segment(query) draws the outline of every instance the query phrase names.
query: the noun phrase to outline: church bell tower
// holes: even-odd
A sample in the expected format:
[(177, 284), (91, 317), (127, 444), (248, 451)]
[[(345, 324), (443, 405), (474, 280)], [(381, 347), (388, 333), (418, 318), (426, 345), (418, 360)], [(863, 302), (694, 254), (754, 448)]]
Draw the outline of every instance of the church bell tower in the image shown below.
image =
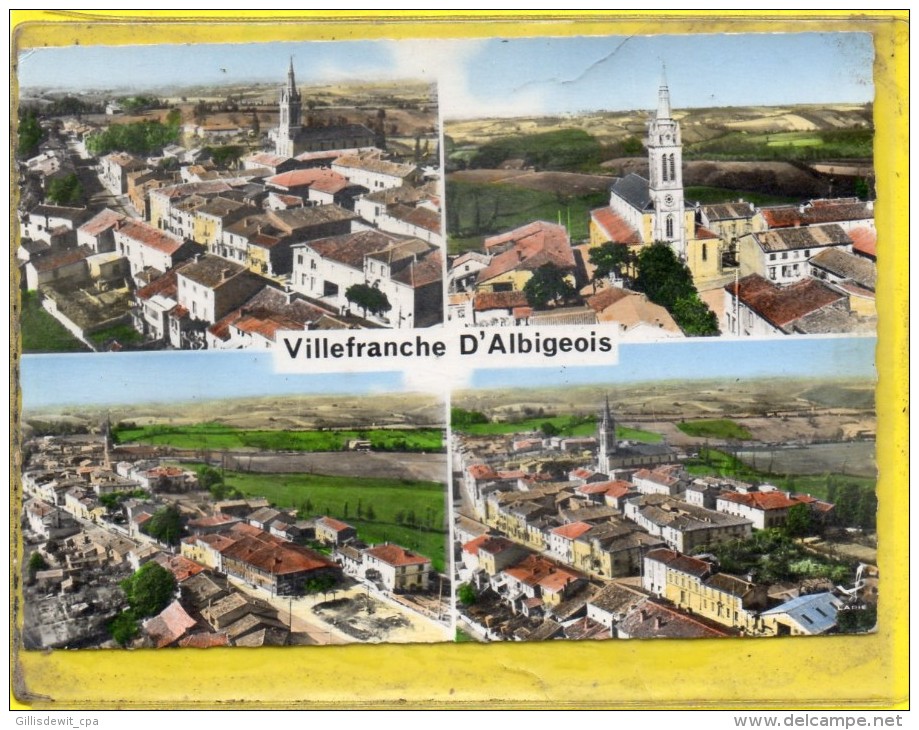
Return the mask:
[(297, 89), (296, 84), (292, 58), (291, 56), (287, 77), (287, 84), (280, 90), (279, 109), (279, 124), (276, 149), (276, 154), (288, 157), (293, 157), (295, 153), (294, 146), (294, 141), (301, 127), (301, 96)]
[(615, 420), (610, 411), (609, 401), (607, 395), (604, 408), (600, 415), (597, 426), (599, 447), (598, 450), (598, 464), (597, 469), (600, 473), (607, 474), (611, 473), (610, 461), (617, 450), (618, 444), (616, 434), (616, 425)]
[(654, 117), (649, 123), (647, 144), (649, 159), (649, 194), (654, 208), (652, 230), (653, 241), (668, 243), (679, 258), (686, 259), (685, 211), (682, 176), (682, 148), (680, 124), (672, 118), (669, 88), (663, 74), (658, 95), (658, 106)]

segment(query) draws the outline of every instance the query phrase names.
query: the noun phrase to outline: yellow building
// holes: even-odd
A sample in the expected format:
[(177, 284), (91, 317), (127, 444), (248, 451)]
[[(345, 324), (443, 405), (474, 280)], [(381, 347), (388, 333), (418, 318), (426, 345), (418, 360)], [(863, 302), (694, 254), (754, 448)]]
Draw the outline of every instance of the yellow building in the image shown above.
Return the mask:
[(675, 566), (668, 566), (665, 597), (680, 608), (708, 618), (721, 624), (754, 635), (763, 635), (772, 633), (758, 616), (758, 612), (766, 606), (766, 586), (754, 584), (739, 577), (723, 573), (718, 573), (705, 577), (683, 571)]

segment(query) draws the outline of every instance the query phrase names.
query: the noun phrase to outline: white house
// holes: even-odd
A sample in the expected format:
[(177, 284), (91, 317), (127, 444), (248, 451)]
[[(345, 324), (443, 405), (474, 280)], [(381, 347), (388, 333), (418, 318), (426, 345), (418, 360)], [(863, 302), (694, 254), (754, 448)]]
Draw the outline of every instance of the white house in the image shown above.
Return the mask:
[(363, 552), (362, 570), (364, 577), (370, 580), (379, 580), (387, 591), (423, 591), (429, 588), (432, 564), (430, 559), (391, 543), (366, 548)]

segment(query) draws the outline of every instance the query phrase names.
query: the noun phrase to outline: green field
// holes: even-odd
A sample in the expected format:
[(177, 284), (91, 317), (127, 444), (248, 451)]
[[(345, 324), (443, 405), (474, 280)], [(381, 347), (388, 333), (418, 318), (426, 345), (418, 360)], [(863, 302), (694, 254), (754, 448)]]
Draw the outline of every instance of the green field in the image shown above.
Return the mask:
[(443, 432), (439, 429), (424, 429), (402, 430), (375, 429), (363, 431), (338, 430), (318, 431), (246, 430), (217, 423), (204, 423), (185, 426), (154, 425), (139, 427), (114, 427), (113, 436), (116, 443), (143, 443), (155, 445), (166, 445), (182, 449), (232, 449), (251, 448), (270, 451), (297, 451), (312, 452), (345, 450), (350, 439), (370, 439), (373, 450), (384, 451), (425, 452), (438, 452), (443, 450)]
[(686, 463), (687, 472), (695, 476), (722, 476), (750, 482), (761, 483), (767, 482), (785, 490), (812, 495), (817, 498), (827, 498), (830, 483), (835, 480), (840, 483), (849, 483), (857, 485), (861, 488), (874, 488), (877, 479), (844, 474), (794, 475), (769, 473), (751, 468), (732, 455), (716, 449), (701, 449), (698, 457)]
[(600, 192), (579, 196), (567, 196), (500, 183), (476, 183), (450, 180), (447, 185), (449, 252), (455, 254), (468, 250), (481, 250), (483, 237), (507, 231), (537, 220), (567, 225), (572, 242), (588, 238), (589, 211), (608, 203), (608, 193)]
[(677, 424), (678, 429), (688, 435), (697, 437), (725, 439), (739, 439), (744, 440), (752, 438), (750, 431), (745, 427), (729, 419), (704, 419), (692, 421), (684, 421)]
[(21, 320), (22, 351), (26, 353), (67, 352), (90, 352), (89, 348), (75, 337), (46, 311), (41, 306), (38, 292), (23, 292)]
[(684, 198), (688, 201), (698, 202), (702, 204), (716, 204), (735, 201), (741, 199), (759, 206), (798, 203), (800, 198), (768, 194), (759, 192), (707, 186), (687, 186), (684, 190)]
[(96, 347), (101, 347), (111, 340), (116, 341), (122, 345), (135, 345), (143, 343), (143, 336), (129, 324), (118, 324), (92, 333), (86, 336)]
[[(466, 425), (455, 429), (471, 435), (492, 435), (521, 433), (531, 431), (539, 431), (544, 423), (552, 423), (559, 431), (559, 435), (574, 437), (592, 436), (596, 434), (597, 428), (595, 419), (591, 417), (587, 418), (580, 418), (568, 416), (550, 416), (548, 417), (537, 417), (513, 422), (493, 423), (478, 423)], [(648, 443), (659, 443), (662, 439), (660, 434), (622, 426), (617, 426), (617, 438)]]
[[(445, 568), (447, 532), (445, 525), (445, 485), (435, 482), (404, 480), (368, 477), (359, 478), (309, 474), (257, 473), (226, 471), (224, 477), (227, 487), (237, 489), (246, 496), (263, 497), (279, 508), (295, 508), (304, 516), (328, 515), (346, 521), (357, 529), (359, 538), (369, 543), (391, 541), (431, 558), (435, 569), (442, 572)], [(373, 513), (369, 519), (366, 512), (371, 506)], [(415, 524), (408, 524), (413, 516)]]
[(852, 129), (839, 129), (819, 131), (758, 133), (735, 131), (715, 138), (684, 146), (685, 159), (727, 159), (742, 160), (746, 159), (798, 161), (807, 161), (837, 159), (871, 159), (873, 155), (873, 131), (866, 128)]

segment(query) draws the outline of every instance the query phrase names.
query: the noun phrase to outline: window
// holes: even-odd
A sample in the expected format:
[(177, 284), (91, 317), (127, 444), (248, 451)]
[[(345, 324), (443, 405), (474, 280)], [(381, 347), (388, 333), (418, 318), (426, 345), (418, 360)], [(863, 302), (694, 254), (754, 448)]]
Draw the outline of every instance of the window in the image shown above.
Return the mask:
[(707, 244), (703, 242), (702, 247), (702, 261), (707, 261)]
[(810, 256), (810, 251), (806, 249), (803, 254), (806, 258)]
[(772, 281), (776, 279), (776, 267), (770, 267), (769, 270), (769, 277)]
[(662, 181), (668, 181), (668, 172), (666, 155), (661, 159), (662, 169)]
[(769, 255), (769, 260), (771, 261), (775, 261), (777, 257), (775, 253), (773, 253)]
[(787, 260), (788, 256), (788, 252), (782, 252), (781, 256), (782, 260)]
[(671, 180), (675, 180), (675, 154), (671, 153), (669, 156), (669, 171)]
[(673, 216), (668, 214), (666, 221), (666, 232), (665, 234), (668, 239), (673, 237)]

